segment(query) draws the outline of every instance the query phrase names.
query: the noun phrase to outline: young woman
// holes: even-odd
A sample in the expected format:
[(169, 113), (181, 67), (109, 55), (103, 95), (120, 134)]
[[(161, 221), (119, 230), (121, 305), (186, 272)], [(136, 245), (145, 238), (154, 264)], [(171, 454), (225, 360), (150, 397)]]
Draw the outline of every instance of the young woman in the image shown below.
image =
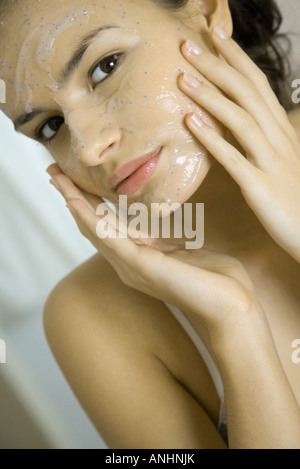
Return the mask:
[[(54, 355), (77, 397), (110, 448), (300, 448), (300, 369), (292, 358), (294, 340), (300, 338), (300, 208), (300, 110), (287, 113), (282, 104), (283, 63), (273, 42), (279, 15), (273, 1), (209, 0), (155, 0), (89, 1), (67, 0), (1, 2), (2, 76), (7, 85), (7, 104), (2, 107), (19, 131), (44, 143), (58, 163), (49, 168), (53, 184), (61, 191), (83, 235), (89, 239), (100, 252), (61, 281), (49, 297), (45, 309), (45, 331)], [(117, 206), (119, 195), (127, 195), (129, 204), (137, 200), (149, 207), (155, 202), (205, 203), (205, 248), (194, 250), (184, 248), (186, 239), (137, 239), (132, 236), (103, 238), (96, 209), (105, 197)]]

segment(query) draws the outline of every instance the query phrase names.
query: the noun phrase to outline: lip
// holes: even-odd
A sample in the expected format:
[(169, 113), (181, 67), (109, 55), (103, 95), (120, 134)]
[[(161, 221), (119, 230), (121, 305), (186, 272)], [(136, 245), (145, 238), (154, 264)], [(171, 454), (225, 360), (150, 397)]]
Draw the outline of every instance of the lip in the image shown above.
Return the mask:
[(157, 150), (142, 156), (129, 162), (124, 165), (112, 176), (111, 180), (111, 184), (114, 190), (117, 190), (118, 193), (124, 195), (130, 195), (137, 191), (141, 187), (149, 180), (157, 166), (158, 162), (162, 149), (162, 147)]

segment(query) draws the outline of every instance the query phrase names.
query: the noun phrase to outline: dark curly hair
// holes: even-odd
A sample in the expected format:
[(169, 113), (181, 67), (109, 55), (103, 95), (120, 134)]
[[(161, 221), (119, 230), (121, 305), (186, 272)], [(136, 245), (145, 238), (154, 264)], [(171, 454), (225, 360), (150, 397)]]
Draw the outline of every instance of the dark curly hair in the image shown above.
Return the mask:
[[(233, 22), (233, 38), (265, 74), (273, 90), (284, 107), (289, 107), (289, 102), (286, 92), (287, 90), (285, 81), (290, 74), (290, 66), (287, 57), (290, 47), (290, 43), (288, 37), (278, 32), (282, 22), (282, 15), (275, 1), (273, 0), (228, 0)], [(184, 8), (187, 4), (189, 0), (153, 0), (159, 5), (169, 10), (174, 12)], [(284, 41), (287, 46), (287, 51), (283, 51), (279, 40)]]

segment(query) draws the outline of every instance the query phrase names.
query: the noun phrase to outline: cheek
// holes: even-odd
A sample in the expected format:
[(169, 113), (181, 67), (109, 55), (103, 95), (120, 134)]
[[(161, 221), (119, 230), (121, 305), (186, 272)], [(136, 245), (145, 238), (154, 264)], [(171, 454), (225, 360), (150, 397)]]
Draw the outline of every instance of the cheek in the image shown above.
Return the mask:
[[(213, 127), (221, 134), (223, 133), (222, 126), (204, 109), (200, 107), (181, 91), (178, 86), (178, 79), (181, 74), (186, 71), (197, 75), (194, 68), (184, 60), (179, 51), (167, 50), (163, 56), (168, 56), (168, 60), (161, 60), (162, 54), (161, 49), (156, 46), (151, 51), (146, 47), (144, 57), (138, 54), (128, 66), (129, 71), (118, 85), (118, 91), (113, 94), (113, 98), (108, 101), (105, 112), (110, 116), (117, 112), (119, 116), (118, 122), (134, 132), (148, 128), (148, 136), (152, 130), (165, 127), (166, 133), (183, 130), (186, 115), (191, 112), (195, 112), (203, 119), (205, 123)], [(199, 73), (198, 78), (205, 80)], [(174, 67), (178, 62), (178, 66)]]
[[(225, 128), (204, 109), (200, 107), (188, 97), (184, 95), (178, 87), (177, 80), (183, 69), (178, 67), (172, 74), (168, 69), (160, 70), (160, 75), (151, 73), (142, 82), (146, 84), (143, 89), (148, 91), (143, 96), (139, 96), (139, 102), (144, 103), (139, 107), (135, 107), (135, 129), (143, 135), (143, 129), (147, 129), (146, 134), (147, 141), (157, 141), (165, 146), (163, 158), (160, 163), (160, 168), (155, 176), (150, 181), (147, 192), (140, 201), (145, 203), (155, 201), (171, 203), (176, 202), (183, 203), (187, 201), (202, 183), (211, 167), (212, 161), (207, 150), (189, 131), (185, 123), (185, 118), (188, 113), (195, 112), (208, 125), (212, 127), (221, 135), (225, 135)], [(136, 89), (139, 89), (137, 80)]]
[[(136, 198), (145, 203), (151, 201), (184, 202), (189, 198), (204, 179), (211, 165), (207, 151), (189, 131), (185, 124), (185, 116), (190, 112), (195, 112), (209, 125), (215, 128), (220, 135), (224, 133), (223, 127), (203, 109), (182, 93), (177, 85), (178, 78), (184, 69), (179, 67), (171, 71), (166, 67), (159, 67), (159, 74), (155, 73), (156, 67), (149, 63), (141, 63), (131, 67), (131, 71), (123, 77), (117, 89), (99, 108), (99, 120), (93, 124), (98, 132), (111, 122), (120, 127), (124, 133), (128, 134), (130, 143), (136, 141), (137, 148), (161, 145), (165, 146), (164, 158), (160, 165), (160, 169), (148, 185), (147, 194), (141, 194), (142, 200), (137, 193)], [(74, 182), (84, 189), (95, 193), (103, 197), (111, 198), (111, 194), (104, 194), (101, 189), (101, 181), (93, 179), (93, 175), (88, 172), (74, 155), (69, 143), (64, 142), (64, 150), (61, 155), (55, 158), (62, 169)], [(91, 129), (86, 133), (91, 137)]]
[[(64, 151), (59, 155), (51, 153), (52, 155), (58, 165), (65, 175), (69, 177), (73, 182), (75, 184), (83, 190), (104, 198), (111, 199), (111, 193), (106, 190), (107, 182), (104, 176), (98, 173), (97, 168), (95, 172), (89, 170), (83, 165), (79, 159), (74, 158), (74, 155), (71, 149), (67, 145)], [(114, 202), (117, 202), (118, 198), (115, 198)]]

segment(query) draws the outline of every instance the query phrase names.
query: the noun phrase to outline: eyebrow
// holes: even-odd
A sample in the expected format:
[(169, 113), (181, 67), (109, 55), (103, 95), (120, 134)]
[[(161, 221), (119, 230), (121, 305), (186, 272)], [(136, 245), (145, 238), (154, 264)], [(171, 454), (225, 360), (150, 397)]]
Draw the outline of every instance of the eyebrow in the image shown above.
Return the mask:
[(67, 64), (63, 69), (60, 74), (60, 83), (66, 84), (69, 79), (74, 71), (79, 65), (85, 53), (93, 39), (103, 31), (110, 29), (124, 29), (116, 26), (108, 25), (97, 29), (90, 33), (82, 39), (79, 45), (73, 53), (71, 58)]
[(20, 116), (14, 121), (14, 126), (16, 131), (20, 126), (22, 126), (26, 124), (32, 120), (37, 116), (48, 111), (50, 111), (45, 108), (39, 108), (35, 109), (29, 113), (25, 113)]
[[(65, 65), (60, 74), (60, 78), (59, 82), (64, 85), (69, 81), (76, 68), (77, 68), (82, 60), (84, 55), (91, 43), (93, 39), (105, 30), (114, 29), (124, 29), (117, 26), (107, 25), (97, 29), (87, 35), (83, 37), (78, 46), (73, 53), (69, 62)], [(14, 124), (15, 130), (29, 122), (39, 115), (45, 112), (47, 112), (50, 110), (43, 108), (37, 108), (28, 113), (25, 113), (15, 119)]]

